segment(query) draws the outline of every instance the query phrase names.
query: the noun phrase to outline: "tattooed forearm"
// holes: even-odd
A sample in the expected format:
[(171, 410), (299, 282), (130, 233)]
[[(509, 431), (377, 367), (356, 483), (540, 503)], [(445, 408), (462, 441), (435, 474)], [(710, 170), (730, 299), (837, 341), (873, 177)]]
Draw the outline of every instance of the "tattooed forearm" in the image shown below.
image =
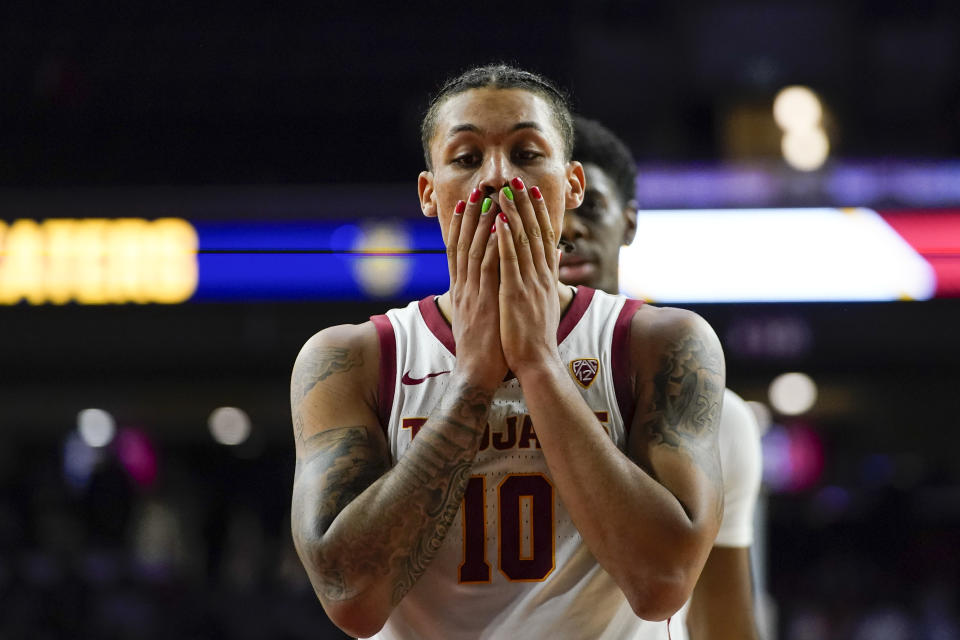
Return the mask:
[(371, 443), (366, 428), (361, 426), (332, 429), (318, 433), (304, 441), (302, 454), (298, 455), (295, 478), (299, 478), (302, 469), (315, 463), (317, 468), (322, 470), (322, 500), (319, 505), (315, 505), (316, 513), (314, 519), (316, 530), (312, 533), (318, 539), (326, 532), (333, 520), (349, 503), (382, 475), (387, 469), (386, 461)]
[(463, 462), (453, 469), (450, 481), (442, 498), (434, 501), (434, 505), (424, 504), (425, 514), (435, 522), (433, 534), (414, 541), (414, 546), (409, 556), (400, 559), (398, 573), (392, 594), (392, 604), (397, 605), (426, 570), (431, 560), (435, 557), (458, 510), (469, 478), (471, 462)]
[(493, 393), (463, 384), (450, 388), (446, 396), (393, 469), (386, 471), (386, 460), (369, 441), (364, 427), (350, 427), (325, 431), (304, 441), (295, 482), (293, 511), (298, 547), (308, 550), (302, 556), (311, 565), (314, 585), (320, 595), (329, 601), (341, 601), (356, 597), (372, 584), (387, 578), (392, 605), (396, 605), (417, 581), (436, 554), (459, 509), (485, 423)]
[(327, 430), (313, 435), (298, 445), (291, 516), (294, 527), (294, 538), (298, 548), (305, 551), (316, 571), (314, 584), (321, 596), (330, 600), (342, 600), (352, 596), (342, 571), (335, 563), (329, 562), (323, 545), (319, 544), (337, 515), (351, 502), (379, 478), (387, 469), (387, 460), (370, 439), (366, 426), (354, 426)]

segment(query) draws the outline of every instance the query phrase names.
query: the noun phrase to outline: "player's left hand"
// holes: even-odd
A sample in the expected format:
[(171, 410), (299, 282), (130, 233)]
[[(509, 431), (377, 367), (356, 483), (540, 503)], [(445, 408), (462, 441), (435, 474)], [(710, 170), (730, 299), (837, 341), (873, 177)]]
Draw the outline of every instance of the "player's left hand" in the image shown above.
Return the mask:
[(518, 176), (498, 193), (501, 212), (497, 217), (496, 227), (500, 264), (499, 308), (501, 341), (504, 356), (509, 367), (519, 378), (525, 370), (546, 364), (558, 357), (556, 335), (561, 313), (558, 290), (558, 255), (556, 234), (552, 227), (545, 201), (539, 191), (529, 189)]

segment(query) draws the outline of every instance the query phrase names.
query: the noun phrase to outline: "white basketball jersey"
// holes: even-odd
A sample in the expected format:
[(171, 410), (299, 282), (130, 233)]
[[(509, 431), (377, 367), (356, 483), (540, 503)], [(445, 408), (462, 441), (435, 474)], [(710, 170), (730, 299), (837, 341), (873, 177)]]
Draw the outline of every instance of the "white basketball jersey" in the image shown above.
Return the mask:
[[(643, 621), (635, 615), (618, 586), (587, 549), (556, 490), (542, 452), (518, 381), (513, 377), (497, 389), (461, 507), (436, 557), (375, 637), (382, 640), (417, 639), (437, 640), (512, 639), (667, 640), (668, 624)], [(456, 361), (453, 337), (432, 296), (372, 318), (379, 334), (381, 347), (380, 414), (394, 462), (401, 458), (444, 394)], [(558, 327), (559, 352), (586, 403), (597, 416), (597, 428), (603, 428), (621, 450), (625, 450), (634, 403), (629, 378), (629, 322), (640, 303), (580, 286)], [(687, 637), (676, 619), (670, 629), (673, 640)]]

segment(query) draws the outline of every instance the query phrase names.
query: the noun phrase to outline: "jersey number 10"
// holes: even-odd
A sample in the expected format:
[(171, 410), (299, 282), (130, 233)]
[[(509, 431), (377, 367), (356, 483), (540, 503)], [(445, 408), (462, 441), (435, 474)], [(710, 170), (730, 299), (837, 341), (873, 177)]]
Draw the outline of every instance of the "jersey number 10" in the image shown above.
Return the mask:
[[(510, 581), (541, 581), (554, 570), (553, 488), (546, 476), (539, 474), (511, 474), (506, 476), (497, 488), (497, 522), (498, 560), (498, 568)], [(487, 539), (485, 476), (470, 477), (463, 498), (463, 561), (459, 568), (459, 583), (486, 583), (491, 581), (491, 567), (486, 557)], [(522, 536), (526, 524), (530, 543), (524, 547)]]

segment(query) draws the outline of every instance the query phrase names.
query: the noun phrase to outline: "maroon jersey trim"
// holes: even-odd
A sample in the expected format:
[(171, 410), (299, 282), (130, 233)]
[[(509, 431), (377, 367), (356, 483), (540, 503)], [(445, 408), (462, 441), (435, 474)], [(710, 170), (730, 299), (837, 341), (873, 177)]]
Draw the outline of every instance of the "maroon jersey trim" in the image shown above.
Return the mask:
[(392, 324), (386, 315), (381, 314), (369, 317), (377, 330), (380, 350), (380, 359), (378, 389), (378, 415), (384, 435), (388, 438), (388, 427), (395, 391), (397, 373), (396, 352), (396, 340)]
[(573, 300), (561, 318), (558, 326), (557, 335), (557, 344), (562, 343), (578, 323), (587, 310), (596, 292), (595, 289), (583, 286), (577, 286)]
[(419, 310), (428, 328), (434, 335), (452, 355), (456, 356), (456, 348), (454, 339), (451, 328), (447, 323), (440, 311), (436, 301), (436, 296), (432, 295), (419, 300)]
[[(452, 355), (456, 356), (456, 347), (451, 328), (440, 312), (436, 302), (436, 296), (431, 295), (420, 300), (418, 304), (421, 315), (428, 328)], [(583, 286), (579, 286), (570, 305), (560, 320), (557, 331), (557, 341), (559, 345), (567, 337), (586, 312), (595, 293), (594, 289)]]
[(612, 339), (611, 368), (615, 392), (626, 435), (629, 436), (635, 409), (635, 402), (634, 391), (631, 379), (630, 353), (631, 321), (636, 311), (643, 305), (642, 301), (628, 299), (624, 304), (615, 323)]

